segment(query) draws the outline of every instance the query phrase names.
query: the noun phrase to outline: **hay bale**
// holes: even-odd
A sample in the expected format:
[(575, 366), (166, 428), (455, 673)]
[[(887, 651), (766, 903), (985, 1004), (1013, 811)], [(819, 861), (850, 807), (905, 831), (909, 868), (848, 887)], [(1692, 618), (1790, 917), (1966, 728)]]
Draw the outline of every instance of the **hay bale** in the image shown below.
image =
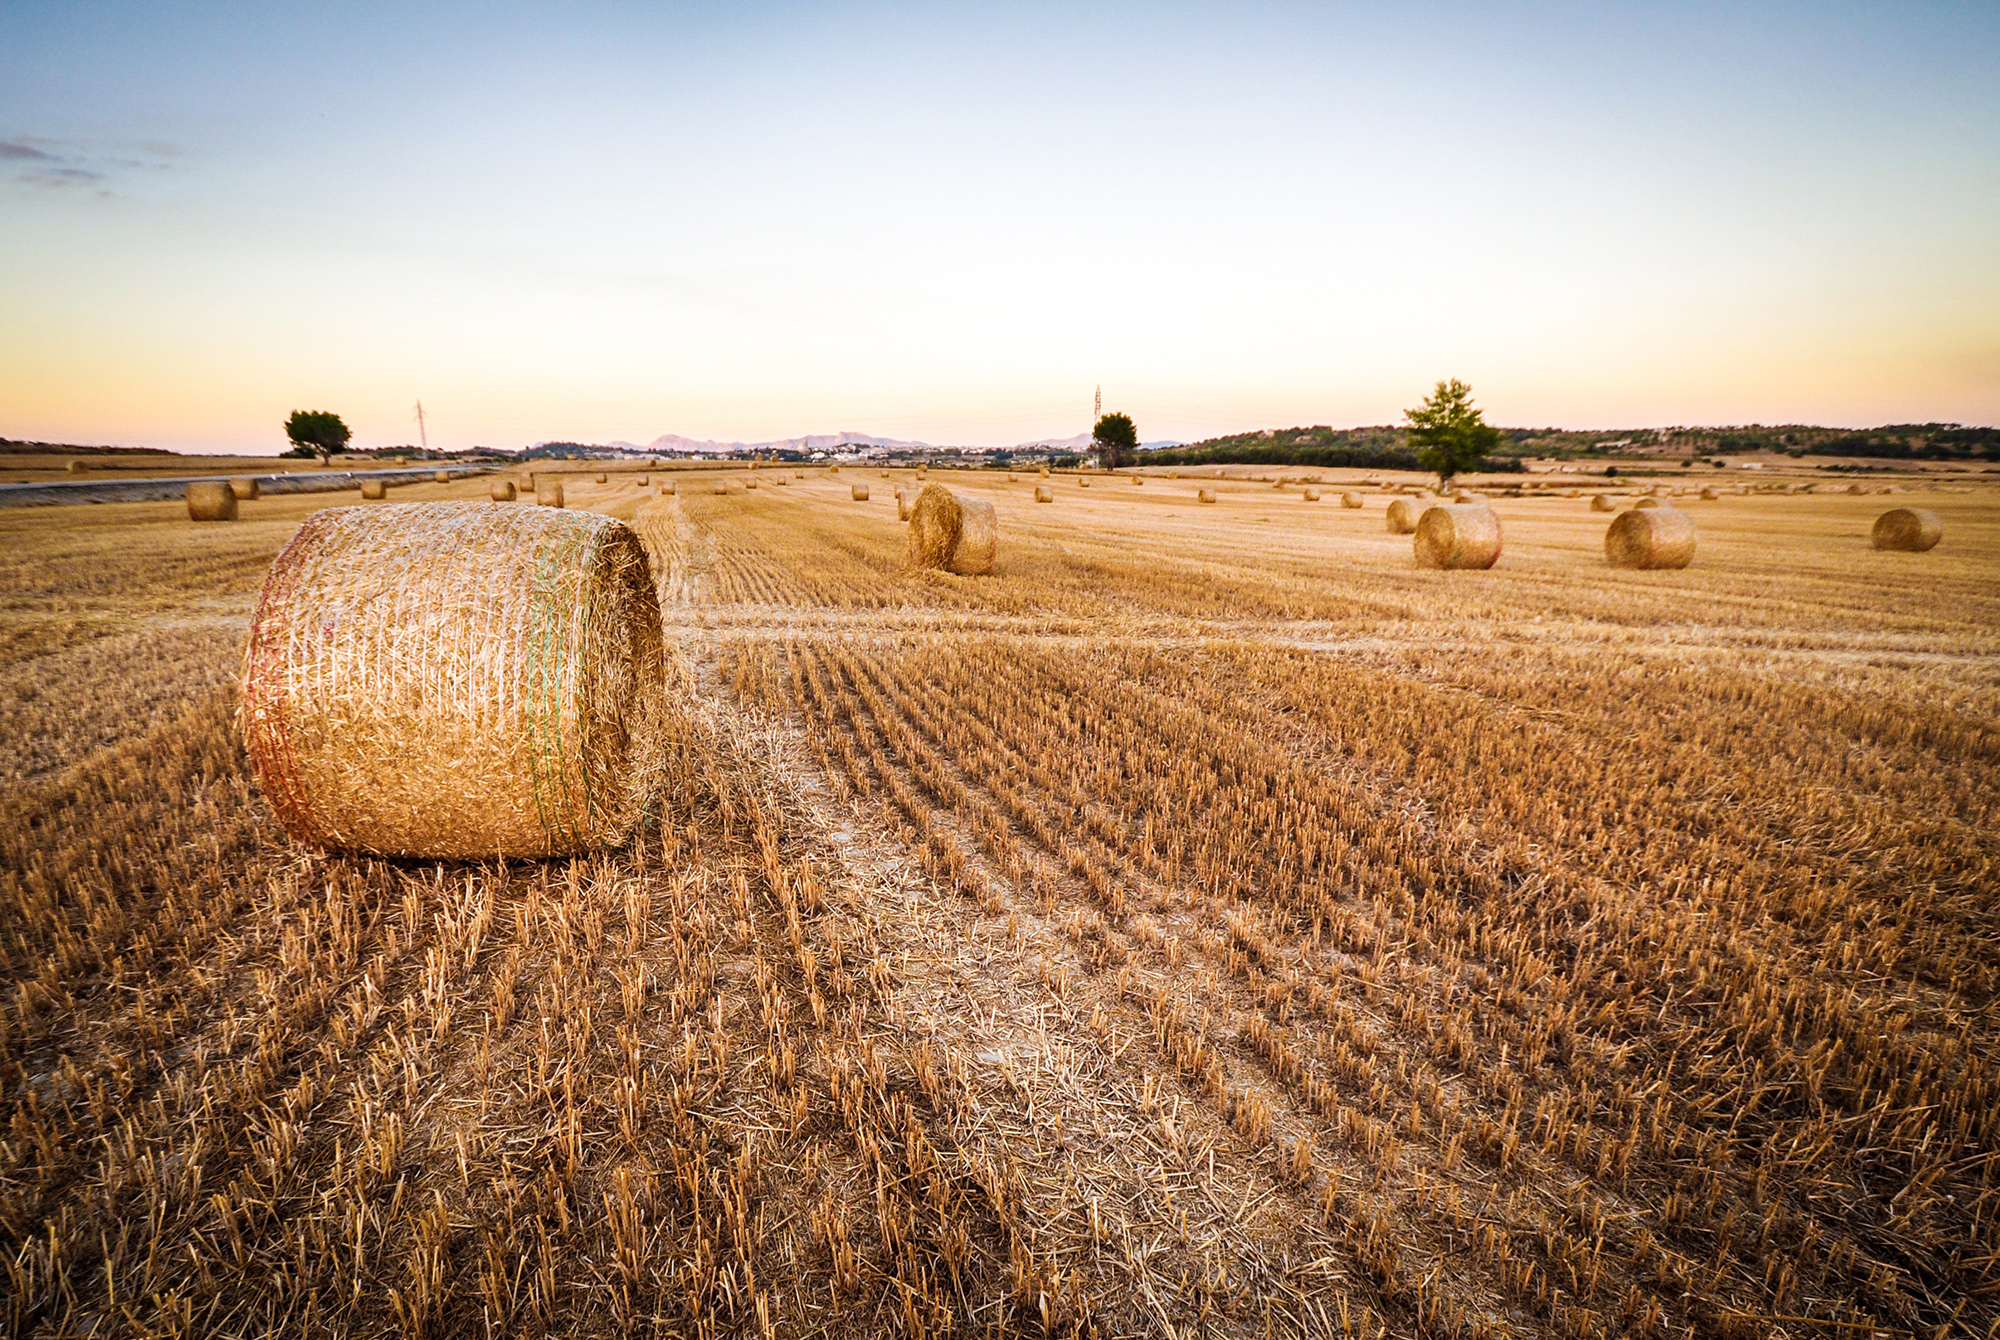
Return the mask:
[(1359, 494), (1351, 491), (1346, 491), (1341, 494), (1341, 506), (1345, 509), (1361, 509), (1364, 505), (1363, 500)]
[(636, 486), (642, 488), (650, 486), (650, 477), (649, 473), (641, 473), (636, 478)]
[(385, 482), (379, 479), (363, 479), (360, 484), (360, 494), (363, 499), (370, 500), (380, 500), (386, 497), (386, 487)]
[(1658, 509), (1662, 507), (1662, 503), (1655, 497), (1650, 495), (1639, 498), (1634, 505), (1634, 509)]
[(1413, 543), (1415, 558), (1421, 566), (1444, 569), (1486, 569), (1492, 567), (1500, 555), (1502, 547), (1502, 530), (1498, 516), (1484, 503), (1455, 504), (1430, 507), (1418, 518)]
[(840, 472), (840, 467), (836, 464), (828, 466), (828, 473), (831, 475), (838, 475)]
[(254, 476), (240, 476), (228, 478), (227, 487), (238, 500), (254, 500), (259, 498), (261, 492), (259, 482)]
[(1303, 490), (1303, 500), (1307, 502), (1316, 502), (1320, 500), (1320, 494), (1317, 488), (1308, 487)]
[(1145, 482), (1143, 477), (1135, 474), (1132, 478), (1133, 486), (1143, 486), (1144, 482)]
[(802, 469), (794, 472), (793, 479), (803, 481), (806, 477), (805, 473)]
[(1591, 498), (1590, 511), (1602, 513), (1616, 510), (1616, 506), (1611, 497), (1604, 494), (1596, 494)]
[(1086, 489), (1090, 487), (1090, 480), (1087, 478), (1080, 478), (1078, 482), (1080, 488), (1084, 488)]
[(561, 509), (565, 507), (563, 485), (558, 481), (544, 481), (537, 486), (536, 495), (537, 506)]
[(771, 480), (772, 486), (783, 487), (788, 486), (789, 481), (780, 475)]
[(238, 497), (227, 483), (208, 481), (191, 482), (186, 486), (185, 497), (190, 521), (234, 521), (238, 514)]
[(928, 485), (915, 497), (910, 515), (909, 554), (913, 567), (948, 570), (965, 576), (991, 573), (997, 553), (997, 523), (991, 503), (961, 498), (939, 485)]
[(1170, 480), (1178, 480), (1182, 478), (1181, 472), (1177, 470), (1169, 471), (1169, 476)]
[(1914, 508), (1896, 508), (1881, 514), (1874, 523), (1870, 540), (1876, 549), (1925, 553), (1941, 541), (1943, 530), (1941, 518), (1931, 510)]
[(677, 481), (669, 481), (660, 486), (661, 493), (665, 496), (673, 496), (677, 494), (678, 490)]
[(1391, 534), (1412, 534), (1416, 529), (1420, 517), (1432, 504), (1421, 498), (1414, 500), (1398, 496), (1388, 504), (1386, 519), (1387, 532)]
[(899, 521), (907, 522), (911, 520), (914, 507), (914, 501), (900, 486), (895, 492)]
[(433, 475), (433, 482), (439, 484), (445, 484), (450, 482), (450, 476), (448, 471), (440, 469), (435, 471)]
[(857, 483), (851, 486), (851, 498), (855, 501), (868, 501), (870, 497), (869, 485)]
[(604, 472), (599, 472), (594, 477), (594, 482), (598, 484), (604, 484), (608, 482), (608, 475)]
[(1452, 502), (1461, 506), (1475, 501), (1475, 495), (1465, 489), (1458, 489), (1452, 495)]
[(719, 479), (713, 482), (711, 492), (717, 496), (726, 495), (729, 490), (726, 482)]
[(750, 479), (745, 481), (744, 488), (752, 491), (758, 487), (759, 481), (755, 479)]
[(1051, 503), (1055, 500), (1051, 487), (1038, 485), (1034, 492), (1034, 501), (1038, 503)]
[(1212, 489), (1202, 488), (1197, 491), (1197, 502), (1203, 504), (1214, 504), (1217, 500), (1217, 495)]
[(1685, 512), (1669, 507), (1645, 507), (1647, 499), (1638, 507), (1619, 515), (1608, 527), (1605, 538), (1606, 560), (1615, 566), (1640, 569), (1680, 569), (1688, 566), (1694, 557), (1696, 536), (1694, 522)]
[(599, 514), (492, 508), (475, 502), (332, 508), (309, 517), (270, 569), (250, 631), (243, 683), (243, 729), (253, 772), (278, 818), (295, 840), (321, 848), (429, 858), (543, 857), (619, 845), (652, 800), (664, 664), (658, 604), (645, 552), (628, 526)]
[(1850, 495), (1864, 495), (1867, 491), (1865, 487), (1858, 483), (1851, 483), (1846, 488), (1845, 492)]
[(1050, 472), (1050, 467), (1045, 464), (1038, 467), (1039, 475), (1043, 477), (1049, 476)]
[(1720, 496), (1717, 490), (1712, 486), (1705, 486), (1700, 489), (1698, 496), (1700, 500), (1717, 500)]
[(65, 468), (68, 473), (84, 473), (88, 468), (87, 463), (80, 459), (71, 458), (67, 461)]
[(516, 499), (517, 493), (515, 485), (511, 482), (504, 480), (495, 480), (489, 485), (489, 498), (495, 502), (511, 502)]

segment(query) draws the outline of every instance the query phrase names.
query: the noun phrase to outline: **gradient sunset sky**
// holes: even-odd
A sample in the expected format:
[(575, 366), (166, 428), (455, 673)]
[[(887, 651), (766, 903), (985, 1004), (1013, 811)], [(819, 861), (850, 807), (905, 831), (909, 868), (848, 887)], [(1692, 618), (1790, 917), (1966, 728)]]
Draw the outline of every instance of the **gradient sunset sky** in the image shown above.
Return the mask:
[(1395, 422), (1441, 376), (1469, 380), (1490, 420), (1515, 426), (2000, 420), (2000, 4), (1304, 5), (516, 6), (29, 3), (0, 10), (0, 437), (215, 450), (278, 451), (290, 409), (340, 411), (363, 446), (416, 441), (411, 403), (424, 400), (434, 446), (690, 436), (749, 441), (844, 429), (944, 443), (999, 444), (1087, 430), (1094, 385), (1152, 441), (1272, 426)]

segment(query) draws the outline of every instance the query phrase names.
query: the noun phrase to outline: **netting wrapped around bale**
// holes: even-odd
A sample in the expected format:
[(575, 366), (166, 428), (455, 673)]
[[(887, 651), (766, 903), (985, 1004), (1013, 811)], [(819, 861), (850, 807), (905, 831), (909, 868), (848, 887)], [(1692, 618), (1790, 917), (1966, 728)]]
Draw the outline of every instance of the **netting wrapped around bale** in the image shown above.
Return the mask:
[(1500, 555), (1502, 547), (1501, 522), (1491, 508), (1481, 503), (1455, 504), (1430, 507), (1418, 518), (1413, 543), (1415, 558), (1421, 566), (1444, 569), (1484, 569), (1492, 567)]
[(515, 500), (517, 495), (516, 487), (512, 482), (504, 480), (494, 480), (489, 487), (489, 498), (495, 502), (510, 502)]
[(598, 514), (462, 503), (333, 508), (310, 516), (270, 570), (251, 629), (245, 661), (242, 722), (253, 773), (285, 829), (298, 841), (327, 849), (427, 857), (548, 856), (619, 844), (639, 820), (656, 781), (663, 671), (659, 609), (644, 550), (626, 525)]
[(1608, 527), (1605, 538), (1606, 560), (1616, 566), (1640, 569), (1680, 569), (1690, 565), (1695, 552), (1696, 529), (1692, 518), (1677, 508), (1656, 507), (1648, 509), (1635, 508), (1618, 516)]
[(238, 515), (237, 496), (227, 483), (209, 481), (188, 483), (185, 493), (186, 503), (190, 519), (196, 521), (233, 521)]
[(561, 509), (565, 506), (563, 486), (560, 482), (545, 482), (537, 486), (536, 501), (539, 506)]
[(912, 565), (922, 568), (940, 568), (963, 575), (977, 575), (991, 572), (997, 555), (997, 522), (992, 504), (979, 500), (960, 498), (939, 485), (926, 485), (910, 506), (909, 554)]
[(1934, 512), (1917, 508), (1897, 508), (1884, 513), (1874, 523), (1871, 536), (1873, 547), (1877, 549), (1916, 552), (1928, 551), (1940, 542), (1943, 530), (1941, 518)]
[(367, 500), (380, 500), (386, 497), (386, 486), (383, 480), (376, 479), (361, 480), (360, 487), (360, 496)]
[(254, 476), (230, 477), (227, 486), (238, 500), (254, 500), (260, 497), (260, 483)]

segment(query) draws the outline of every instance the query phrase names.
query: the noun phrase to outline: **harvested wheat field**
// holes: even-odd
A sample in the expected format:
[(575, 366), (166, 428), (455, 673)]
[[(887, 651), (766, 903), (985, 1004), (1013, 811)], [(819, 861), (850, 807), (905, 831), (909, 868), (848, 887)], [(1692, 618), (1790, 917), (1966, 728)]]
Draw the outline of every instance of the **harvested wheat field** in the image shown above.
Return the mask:
[[(628, 846), (557, 859), (382, 859), (295, 846), (254, 781), (237, 720), (245, 636), (267, 569), (325, 497), (267, 494), (226, 525), (192, 524), (181, 500), (0, 513), (0, 704), (5, 816), (0, 818), (0, 1225), (5, 1325), (16, 1335), (1990, 1336), (2000, 1314), (2000, 492), (1924, 493), (1944, 540), (1923, 554), (1873, 548), (1882, 500), (1837, 494), (1690, 499), (1700, 550), (1685, 570), (1633, 570), (1605, 561), (1606, 518), (1575, 499), (1490, 497), (1506, 542), (1491, 570), (1423, 569), (1374, 496), (1331, 512), (1245, 478), (1154, 479), (1039, 506), (998, 473), (939, 472), (955, 495), (992, 505), (1001, 544), (990, 576), (911, 568), (894, 500), (814, 468), (786, 488), (713, 494), (702, 476), (669, 496), (571, 473), (563, 504), (627, 521), (645, 546), (663, 618), (665, 778)], [(398, 502), (483, 501), (486, 479), (399, 488)], [(394, 719), (426, 748), (421, 675)]]

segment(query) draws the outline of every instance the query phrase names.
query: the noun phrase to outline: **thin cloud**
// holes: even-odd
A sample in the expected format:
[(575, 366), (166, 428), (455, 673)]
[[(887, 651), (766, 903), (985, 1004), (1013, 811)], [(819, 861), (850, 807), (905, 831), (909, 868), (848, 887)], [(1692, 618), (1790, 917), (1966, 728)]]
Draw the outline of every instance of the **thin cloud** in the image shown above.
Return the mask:
[(0, 140), (0, 160), (33, 160), (52, 161), (52, 156), (24, 142)]
[[(14, 173), (11, 180), (19, 184), (46, 189), (85, 187), (107, 182), (116, 172), (171, 170), (184, 155), (176, 146), (160, 141), (121, 142), (71, 141), (33, 136), (20, 136), (0, 142), (0, 163), (23, 169)], [(99, 187), (98, 195), (114, 194), (108, 187)]]

